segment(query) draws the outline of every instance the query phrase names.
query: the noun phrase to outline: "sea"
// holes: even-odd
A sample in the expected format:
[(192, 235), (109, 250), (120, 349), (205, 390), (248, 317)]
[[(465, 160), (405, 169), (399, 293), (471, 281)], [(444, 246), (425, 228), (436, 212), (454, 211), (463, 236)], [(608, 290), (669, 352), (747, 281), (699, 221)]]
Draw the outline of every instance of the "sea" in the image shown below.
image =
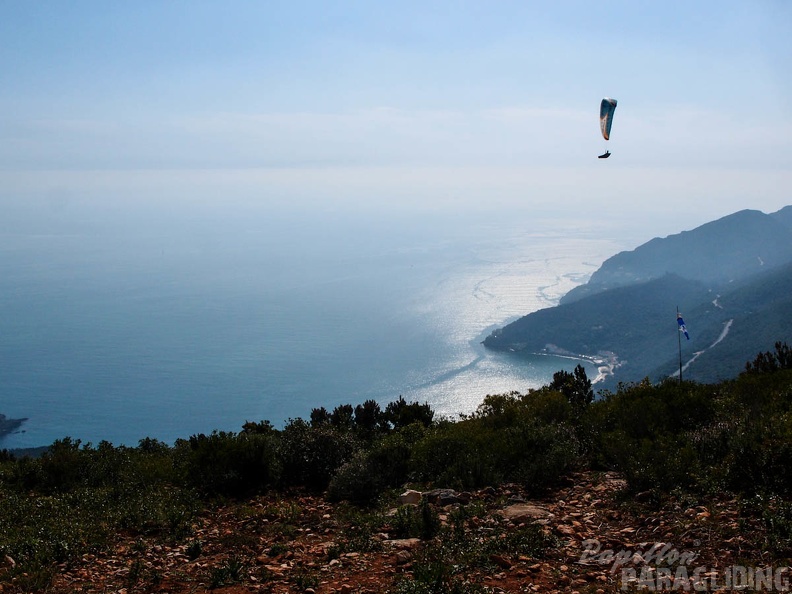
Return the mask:
[(0, 438), (1, 448), (37, 447), (67, 436), (94, 445), (102, 441), (133, 446), (146, 436), (168, 442), (213, 430), (239, 431), (245, 422), (265, 420), (280, 428), (292, 418), (309, 418), (312, 409), (375, 400), (382, 406), (398, 398), (430, 404), (437, 416), (453, 418), (475, 411), (486, 395), (528, 390), (548, 384), (556, 370), (571, 369), (582, 361), (552, 356), (491, 352), (480, 343), (492, 330), (533, 311), (555, 305), (564, 293), (587, 280), (606, 258), (632, 245), (605, 220), (523, 212), (517, 215), (431, 211), (388, 213), (294, 209), (203, 207), (150, 206), (145, 209), (51, 212), (40, 220), (21, 217), (0, 227), (0, 415), (26, 419), (18, 431)]

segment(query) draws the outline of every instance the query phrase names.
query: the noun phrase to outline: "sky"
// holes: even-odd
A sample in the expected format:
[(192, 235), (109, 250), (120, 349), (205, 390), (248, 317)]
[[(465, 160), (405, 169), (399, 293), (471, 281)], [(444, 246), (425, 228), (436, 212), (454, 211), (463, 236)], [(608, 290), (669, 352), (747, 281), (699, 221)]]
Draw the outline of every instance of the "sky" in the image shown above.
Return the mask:
[[(772, 212), (792, 202), (792, 4), (786, 0), (641, 1), (635, 0), (533, 2), (529, 0), (434, 1), (310, 0), (208, 1), (0, 0), (0, 213), (37, 206), (173, 203), (185, 208), (202, 203), (231, 208), (244, 203), (317, 212), (438, 213), (461, 211), (609, 217), (660, 235), (687, 229), (747, 207)], [(619, 100), (610, 141), (599, 133), (599, 102), (605, 95)], [(607, 149), (613, 153), (608, 161), (595, 158)]]

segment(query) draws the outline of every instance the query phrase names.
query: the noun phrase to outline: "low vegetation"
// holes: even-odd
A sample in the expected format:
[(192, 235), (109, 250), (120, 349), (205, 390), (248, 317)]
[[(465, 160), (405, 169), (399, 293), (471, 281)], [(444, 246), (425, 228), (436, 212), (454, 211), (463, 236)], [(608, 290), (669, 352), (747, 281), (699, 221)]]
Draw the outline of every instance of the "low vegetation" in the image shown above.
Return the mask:
[[(67, 438), (54, 442), (41, 457), (16, 457), (8, 451), (0, 452), (0, 561), (0, 583), (13, 584), (18, 591), (46, 590), (59, 565), (104, 549), (120, 533), (149, 536), (183, 544), (190, 555), (200, 556), (201, 548), (193, 533), (194, 518), (202, 509), (266, 492), (288, 493), (294, 490), (323, 494), (329, 501), (345, 501), (370, 518), (381, 502), (408, 483), (466, 490), (514, 482), (537, 496), (579, 470), (617, 471), (625, 477), (630, 494), (658, 502), (671, 495), (693, 498), (728, 493), (768, 526), (768, 551), (783, 556), (792, 552), (792, 474), (787, 469), (792, 456), (792, 358), (786, 343), (776, 343), (774, 352), (760, 353), (737, 379), (714, 384), (668, 381), (655, 386), (645, 381), (595, 395), (583, 368), (558, 372), (548, 386), (527, 393), (488, 395), (474, 413), (455, 419), (438, 418), (428, 405), (398, 400), (382, 408), (374, 401), (311, 411), (310, 419), (292, 419), (280, 430), (266, 421), (246, 423), (240, 431), (195, 435), (170, 445), (148, 438), (133, 447), (86, 444)], [(414, 581), (397, 584), (397, 592), (471, 591), (453, 571), (462, 564), (484, 562), (501, 552), (455, 538), (454, 528), (467, 522), (463, 506), (442, 530), (430, 505), (400, 510), (389, 522), (407, 536), (433, 543), (422, 551)], [(499, 547), (533, 555), (545, 545), (541, 532), (528, 529), (503, 535)], [(336, 553), (372, 546), (366, 520)], [(285, 502), (270, 522), (285, 531), (302, 512)], [(230, 562), (211, 577), (216, 586), (234, 582), (239, 564)], [(306, 588), (316, 578), (305, 574)]]

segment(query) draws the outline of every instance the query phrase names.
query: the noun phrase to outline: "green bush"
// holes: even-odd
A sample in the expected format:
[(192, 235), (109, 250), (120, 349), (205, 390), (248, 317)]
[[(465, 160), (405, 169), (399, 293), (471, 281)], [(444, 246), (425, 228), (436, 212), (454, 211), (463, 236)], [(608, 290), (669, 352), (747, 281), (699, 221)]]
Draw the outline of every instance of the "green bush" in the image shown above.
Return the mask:
[(567, 418), (571, 407), (559, 393), (539, 392), (523, 396), (518, 394), (489, 396), (473, 416), (455, 423), (447, 422), (438, 424), (414, 447), (413, 466), (415, 478), (447, 487), (472, 488), (512, 481), (520, 482), (533, 492), (538, 492), (553, 484), (562, 476), (578, 466), (582, 449), (572, 425), (562, 422), (544, 423), (547, 418)]
[(427, 427), (431, 426), (434, 421), (434, 412), (428, 404), (420, 404), (417, 402), (407, 403), (401, 395), (399, 399), (388, 404), (383, 415), (385, 421), (397, 429), (409, 426), (414, 423), (419, 423)]
[(504, 478), (500, 471), (500, 462), (497, 458), (493, 440), (498, 438), (496, 433), (486, 428), (482, 428), (468, 420), (456, 423), (443, 423), (433, 428), (414, 446), (411, 466), (416, 480), (445, 487), (464, 489), (491, 484), (496, 484)]
[(711, 464), (721, 472), (724, 485), (732, 491), (751, 494), (765, 491), (780, 494), (789, 493), (792, 488), (792, 476), (789, 471), (789, 462), (792, 458), (792, 413), (786, 413), (779, 416), (769, 415), (744, 419), (733, 427), (726, 437), (727, 447), (721, 460), (713, 460)]
[(392, 534), (398, 538), (420, 538), (424, 540), (431, 540), (439, 533), (441, 526), (438, 513), (426, 499), (422, 499), (420, 505), (403, 505), (398, 507), (390, 522)]
[(341, 466), (353, 458), (361, 448), (361, 443), (353, 433), (335, 428), (324, 424), (312, 427), (300, 418), (289, 422), (281, 433), (277, 453), (282, 469), (281, 486), (302, 486), (315, 491), (321, 491), (327, 488), (332, 477)]
[(358, 452), (353, 458), (340, 466), (330, 481), (327, 492), (327, 496), (330, 501), (340, 501), (344, 500), (360, 504), (368, 504), (381, 494), (386, 487), (378, 473), (378, 468), (371, 460), (371, 456), (364, 452)]
[(216, 431), (209, 435), (200, 434), (176, 442), (175, 453), (181, 476), (187, 485), (206, 495), (213, 496), (219, 495), (236, 497), (263, 490), (277, 484), (280, 474), (280, 466), (277, 456), (279, 440), (275, 433), (253, 433), (245, 432), (238, 434)]
[(775, 352), (770, 351), (759, 353), (756, 357), (753, 362), (746, 363), (745, 373), (751, 374), (774, 373), (778, 371), (792, 369), (792, 349), (788, 346), (786, 342), (777, 341), (775, 344)]
[(589, 406), (582, 420), (582, 433), (592, 460), (601, 466), (623, 471), (633, 490), (653, 490), (666, 493), (678, 489), (702, 492), (718, 492), (725, 489), (734, 493), (752, 494), (761, 492), (784, 493), (792, 489), (792, 479), (785, 468), (792, 453), (792, 371), (779, 369), (771, 373), (747, 373), (734, 380), (712, 385), (670, 382), (654, 386), (647, 382), (623, 387)]
[(546, 551), (557, 544), (555, 538), (546, 534), (540, 525), (530, 524), (506, 532), (499, 538), (494, 538), (486, 542), (485, 551), (490, 554), (505, 554), (516, 557), (540, 558), (545, 555)]
[(340, 467), (330, 481), (327, 494), (329, 499), (333, 501), (345, 500), (361, 504), (370, 504), (387, 489), (397, 487), (408, 481), (413, 448), (415, 443), (427, 432), (421, 423), (415, 423), (411, 425), (383, 436), (373, 443), (365, 450), (358, 451), (353, 458)]
[(509, 456), (502, 459), (502, 464), (508, 464), (505, 473), (507, 480), (521, 483), (530, 493), (537, 494), (558, 483), (561, 478), (581, 467), (581, 447), (574, 430), (566, 425), (554, 425), (526, 424), (505, 432), (501, 438), (508, 449)]

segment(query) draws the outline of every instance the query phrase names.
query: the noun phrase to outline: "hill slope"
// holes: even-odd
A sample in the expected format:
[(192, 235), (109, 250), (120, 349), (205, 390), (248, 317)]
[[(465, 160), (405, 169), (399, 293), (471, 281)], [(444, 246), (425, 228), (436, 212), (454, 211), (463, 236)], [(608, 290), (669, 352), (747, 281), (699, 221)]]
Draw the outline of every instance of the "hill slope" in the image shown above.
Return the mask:
[(792, 210), (785, 210), (769, 215), (753, 210), (743, 210), (692, 230), (662, 238), (655, 238), (633, 250), (622, 252), (606, 260), (586, 284), (574, 289), (561, 299), (562, 304), (608, 289), (653, 279), (671, 273), (706, 283), (720, 284), (761, 272), (792, 261)]
[(614, 374), (605, 378), (603, 387), (612, 387), (617, 381), (638, 381), (646, 377), (655, 381), (679, 372), (679, 347), (675, 308), (682, 309), (692, 340), (682, 340), (683, 377), (700, 381), (713, 381), (734, 376), (754, 354), (771, 348), (775, 341), (792, 338), (792, 207), (770, 215), (747, 209), (687, 232), (661, 239), (654, 239), (631, 252), (623, 252), (607, 260), (587, 284), (570, 291), (556, 307), (534, 312), (492, 333), (483, 343), (487, 348), (520, 352), (566, 352), (572, 355), (607, 358), (616, 364)]
[[(624, 573), (610, 558), (589, 552), (580, 542), (624, 543), (627, 534), (634, 542), (647, 541), (648, 545), (621, 546), (648, 552), (657, 540), (658, 526), (675, 548), (696, 553), (697, 563), (689, 568), (691, 576), (696, 566), (719, 569), (721, 574), (742, 559), (760, 559), (762, 538), (768, 532), (756, 519), (740, 513), (736, 500), (708, 500), (709, 508), (688, 506), (680, 510), (674, 501), (660, 507), (624, 501), (625, 482), (617, 473), (585, 472), (572, 476), (566, 484), (537, 501), (516, 485), (506, 488), (489, 488), (471, 493), (468, 508), (477, 508), (476, 526), (455, 529), (454, 551), (461, 551), (451, 569), (439, 574), (438, 558), (451, 567), (450, 555), (437, 542), (395, 536), (393, 527), (369, 536), (376, 514), (366, 510), (353, 514), (316, 496), (261, 496), (202, 513), (196, 522), (195, 542), (201, 542), (201, 555), (191, 562), (187, 545), (164, 544), (154, 536), (122, 536), (109, 552), (82, 557), (71, 571), (58, 572), (47, 592), (68, 594), (81, 591), (143, 591), (179, 594), (214, 592), (241, 594), (250, 592), (389, 593), (434, 592), (441, 581), (449, 593), (524, 592), (529, 585), (537, 591), (571, 591), (596, 585), (604, 591), (615, 592), (633, 587), (630, 570)], [(453, 518), (463, 517), (466, 507), (458, 505), (441, 520), (443, 529), (450, 531)], [(301, 510), (291, 525), (291, 536), (278, 512), (290, 509)], [(751, 528), (748, 538), (741, 538), (736, 519)], [(476, 550), (488, 547), (498, 552), (475, 555)], [(660, 583), (651, 572), (646, 584)], [(501, 540), (502, 552), (489, 544)], [(354, 525), (364, 517), (366, 525)], [(715, 530), (719, 539), (708, 538)], [(389, 511), (395, 517), (400, 510)]]
[(677, 331), (675, 303), (699, 303), (711, 298), (711, 293), (703, 284), (690, 282), (676, 275), (669, 274), (661, 278), (595, 294), (587, 298), (532, 313), (493, 333), (483, 341), (491, 349), (532, 352), (564, 352), (571, 355), (608, 357), (608, 353), (617, 353), (618, 375), (641, 376), (657, 366), (659, 352), (666, 352), (669, 357), (677, 354)]
[[(790, 342), (792, 337), (792, 263), (763, 274), (757, 275), (733, 286), (711, 302), (692, 309), (686, 319), (689, 325), (693, 319), (699, 327), (702, 340), (697, 340), (693, 353), (689, 353), (685, 360), (689, 363), (686, 377), (704, 382), (713, 382), (729, 378), (757, 353), (770, 349), (775, 342), (780, 340)], [(676, 372), (676, 365), (667, 362), (648, 374), (651, 377), (663, 377)]]

